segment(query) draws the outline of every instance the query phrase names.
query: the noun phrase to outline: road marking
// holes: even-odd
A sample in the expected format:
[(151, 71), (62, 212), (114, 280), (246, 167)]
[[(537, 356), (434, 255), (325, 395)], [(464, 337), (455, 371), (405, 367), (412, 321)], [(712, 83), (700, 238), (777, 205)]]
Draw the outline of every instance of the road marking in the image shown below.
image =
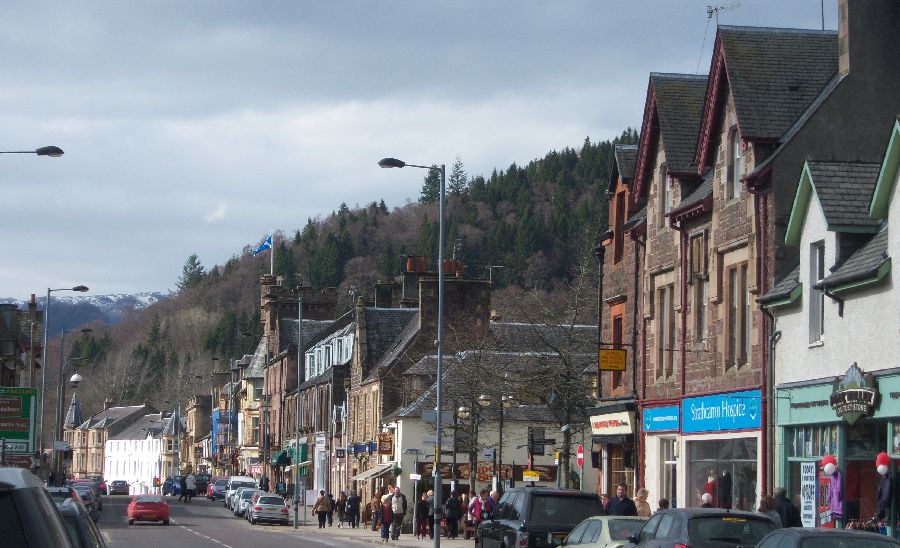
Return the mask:
[(234, 548), (216, 539), (203, 534), (190, 528), (183, 525), (178, 524), (175, 520), (170, 520), (173, 524), (185, 530), (194, 534), (217, 544), (221, 545), (225, 548)]

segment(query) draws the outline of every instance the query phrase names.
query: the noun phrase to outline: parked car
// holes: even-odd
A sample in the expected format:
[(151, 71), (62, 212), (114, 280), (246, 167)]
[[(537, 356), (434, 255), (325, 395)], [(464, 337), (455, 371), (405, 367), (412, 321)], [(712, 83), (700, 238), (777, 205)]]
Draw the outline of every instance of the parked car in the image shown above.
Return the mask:
[(85, 507), (80, 501), (72, 499), (67, 499), (57, 506), (62, 517), (68, 533), (73, 543), (81, 548), (105, 548), (106, 544), (95, 523), (95, 519), (91, 516)]
[(0, 467), (0, 508), (2, 508), (2, 542), (4, 546), (31, 546), (76, 547), (69, 536), (62, 518), (50, 495), (44, 486), (43, 482), (28, 470), (14, 467)]
[(108, 495), (116, 495), (120, 494), (129, 495), (129, 485), (127, 481), (123, 480), (114, 480), (108, 484)]
[(84, 488), (89, 488), (93, 492), (97, 502), (97, 509), (102, 511), (103, 502), (102, 499), (102, 492), (99, 482), (92, 480), (77, 480), (71, 483), (71, 486), (77, 490)]
[(247, 520), (254, 525), (260, 522), (267, 522), (289, 524), (289, 510), (284, 499), (279, 495), (263, 494), (256, 496), (251, 505), (247, 507), (246, 514)]
[(133, 497), (127, 508), (128, 524), (133, 525), (135, 521), (161, 521), (163, 525), (169, 526), (170, 520), (170, 513), (169, 506), (164, 497), (158, 495), (146, 494), (141, 494)]
[(233, 512), (235, 516), (239, 517), (243, 516), (247, 507), (251, 502), (254, 496), (263, 492), (255, 489), (247, 488), (241, 488), (236, 493), (233, 504)]
[(595, 516), (586, 519), (576, 526), (565, 539), (564, 546), (578, 546), (584, 548), (620, 548), (630, 544), (629, 537), (639, 533), (648, 518), (625, 516)]
[(637, 546), (644, 548), (673, 548), (677, 546), (702, 546), (706, 548), (728, 548), (754, 546), (776, 527), (774, 523), (767, 515), (734, 510), (693, 508), (659, 510), (646, 523), (638, 535), (632, 536), (629, 540)]
[(900, 542), (890, 537), (880, 534), (862, 531), (839, 529), (809, 528), (786, 528), (775, 530), (764, 537), (756, 547), (761, 548), (826, 548), (837, 546), (844, 548), (891, 548), (900, 546)]
[(57, 506), (61, 504), (68, 499), (82, 501), (76, 490), (70, 486), (64, 486), (62, 487), (47, 487), (46, 489)]
[(196, 491), (197, 495), (204, 494), (207, 492), (207, 489), (212, 477), (210, 473), (195, 473)]
[(228, 484), (225, 496), (225, 506), (230, 509), (232, 508), (231, 504), (234, 493), (238, 488), (243, 487), (256, 488), (257, 486), (255, 479), (247, 476), (230, 476), (228, 480)]
[(181, 475), (174, 475), (166, 478), (163, 484), (163, 495), (181, 495), (181, 479), (185, 476)]
[(228, 485), (228, 477), (214, 477), (207, 488), (207, 499), (215, 501), (220, 498), (224, 500)]
[(99, 519), (100, 513), (100, 506), (93, 489), (88, 486), (77, 486), (73, 488), (79, 495), (80, 499), (91, 515), (95, 520)]
[(500, 500), (493, 519), (481, 522), (476, 535), (478, 545), (482, 548), (493, 548), (519, 546), (560, 546), (572, 529), (586, 518), (603, 514), (600, 498), (595, 494), (577, 490), (534, 487), (536, 488), (514, 488), (507, 491)]
[(87, 476), (83, 479), (90, 480), (95, 482), (99, 490), (105, 493), (107, 488), (107, 483), (102, 476), (97, 475)]

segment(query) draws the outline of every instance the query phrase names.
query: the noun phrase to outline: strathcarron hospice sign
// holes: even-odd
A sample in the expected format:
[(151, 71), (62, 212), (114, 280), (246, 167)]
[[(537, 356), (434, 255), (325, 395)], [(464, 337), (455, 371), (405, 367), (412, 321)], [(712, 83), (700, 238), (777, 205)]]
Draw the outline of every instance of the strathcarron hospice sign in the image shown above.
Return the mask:
[(835, 413), (852, 426), (860, 417), (871, 415), (878, 403), (879, 394), (873, 375), (864, 373), (854, 362), (843, 377), (837, 377), (833, 384), (833, 390), (830, 400), (830, 404)]

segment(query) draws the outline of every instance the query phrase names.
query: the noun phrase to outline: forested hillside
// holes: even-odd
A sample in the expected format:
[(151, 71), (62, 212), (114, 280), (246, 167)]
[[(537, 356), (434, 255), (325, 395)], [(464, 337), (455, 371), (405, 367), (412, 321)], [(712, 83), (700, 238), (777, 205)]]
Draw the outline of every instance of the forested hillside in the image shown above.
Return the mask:
[[(515, 308), (509, 302), (524, 291), (540, 292), (549, 306), (564, 301), (567, 288), (607, 222), (607, 181), (614, 144), (637, 142), (637, 132), (630, 128), (614, 140), (593, 143), (587, 138), (579, 149), (556, 150), (523, 166), (514, 164), (486, 175), (469, 176), (460, 158), (447, 170), (446, 255), (464, 261), (467, 276), (489, 277), (495, 282), (493, 305), (507, 319), (515, 319)], [(107, 328), (95, 323), (93, 332), (80, 335), (69, 355), (88, 358), (80, 362), (79, 372), (86, 378), (79, 393), (86, 414), (99, 410), (105, 397), (120, 405), (148, 400), (156, 406), (183, 404), (191, 393), (208, 393), (213, 382), (224, 383), (225, 377), (214, 377), (213, 370), (227, 370), (226, 361), (252, 351), (259, 338), (259, 276), (269, 271), (268, 251), (254, 257), (248, 244), (240, 256), (234, 256), (223, 265), (206, 268), (195, 254), (188, 259), (178, 280), (178, 293), (145, 309), (128, 313), (122, 322)], [(350, 291), (370, 296), (374, 282), (400, 274), (407, 255), (437, 256), (439, 175), (436, 171), (427, 172), (418, 201), (390, 210), (383, 201), (362, 206), (343, 203), (327, 216), (308, 220), (304, 226), (292, 232), (276, 232), (274, 240), (274, 269), (290, 287), (301, 281), (316, 288), (338, 287), (339, 311), (350, 309)]]

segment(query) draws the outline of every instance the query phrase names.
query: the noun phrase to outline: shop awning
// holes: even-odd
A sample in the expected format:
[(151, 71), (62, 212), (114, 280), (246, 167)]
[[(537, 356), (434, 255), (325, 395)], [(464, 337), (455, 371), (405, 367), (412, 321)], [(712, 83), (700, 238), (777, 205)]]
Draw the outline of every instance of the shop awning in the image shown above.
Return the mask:
[(597, 444), (634, 444), (634, 436), (630, 434), (622, 434), (620, 435), (593, 435), (591, 438), (592, 443)]
[(393, 463), (386, 463), (384, 464), (379, 464), (355, 476), (351, 477), (351, 481), (363, 481), (373, 479), (381, 476), (389, 472), (393, 465)]
[(272, 454), (271, 461), (273, 466), (286, 466), (291, 464), (291, 459), (286, 451), (279, 451)]
[[(307, 469), (312, 463), (311, 459), (297, 464), (297, 467), (299, 467), (299, 476), (303, 477), (307, 475)], [(285, 472), (293, 474), (293, 464), (285, 467)]]

